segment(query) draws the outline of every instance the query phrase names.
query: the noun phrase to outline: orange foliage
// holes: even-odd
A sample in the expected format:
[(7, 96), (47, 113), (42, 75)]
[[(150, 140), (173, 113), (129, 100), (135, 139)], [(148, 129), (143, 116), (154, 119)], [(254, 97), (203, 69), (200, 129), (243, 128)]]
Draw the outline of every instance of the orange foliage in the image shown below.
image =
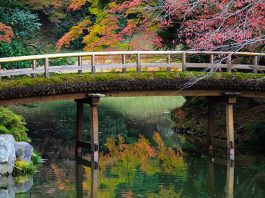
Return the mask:
[(9, 42), (7, 43), (11, 42), (13, 35), (14, 35), (11, 27), (6, 25), (2, 23), (0, 23), (0, 42)]
[(69, 10), (73, 11), (77, 10), (87, 3), (89, 0), (72, 0), (72, 1), (68, 8)]

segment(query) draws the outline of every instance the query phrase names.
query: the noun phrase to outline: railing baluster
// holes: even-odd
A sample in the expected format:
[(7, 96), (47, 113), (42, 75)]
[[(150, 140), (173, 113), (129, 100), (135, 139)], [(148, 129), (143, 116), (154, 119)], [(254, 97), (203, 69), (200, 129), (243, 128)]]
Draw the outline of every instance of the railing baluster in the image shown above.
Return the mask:
[[(78, 66), (82, 66), (82, 56), (79, 56), (78, 59)], [(82, 74), (82, 69), (77, 71), (79, 72), (77, 73)]]
[[(32, 70), (35, 70), (37, 67), (37, 62), (38, 61), (34, 60), (32, 62)], [(31, 76), (34, 78), (37, 76), (36, 73), (32, 73)]]
[(258, 71), (258, 56), (254, 56), (254, 65), (253, 72), (256, 74)]
[(47, 79), (49, 76), (49, 60), (47, 56), (45, 59), (44, 71), (44, 75)]
[[(124, 55), (126, 54), (122, 55), (122, 64), (125, 65), (126, 63), (126, 55)], [(122, 69), (122, 73), (126, 73), (126, 67), (123, 67)]]
[(231, 73), (232, 71), (232, 56), (230, 53), (227, 59), (227, 72)]
[(137, 55), (137, 72), (141, 72), (141, 56), (139, 52)]
[(214, 54), (210, 54), (210, 63), (213, 68), (214, 65)]
[(182, 71), (186, 71), (186, 54), (187, 53), (183, 52), (182, 57)]
[(91, 70), (92, 74), (95, 74), (96, 72), (95, 64), (96, 60), (95, 55), (94, 53), (91, 57)]
[[(169, 53), (167, 56), (167, 64), (170, 65), (171, 63), (171, 56)], [(171, 67), (169, 66), (167, 66), (166, 69), (167, 72), (170, 72), (171, 71)]]
[(0, 63), (0, 81), (2, 78), (1, 73), (2, 69), (2, 65)]

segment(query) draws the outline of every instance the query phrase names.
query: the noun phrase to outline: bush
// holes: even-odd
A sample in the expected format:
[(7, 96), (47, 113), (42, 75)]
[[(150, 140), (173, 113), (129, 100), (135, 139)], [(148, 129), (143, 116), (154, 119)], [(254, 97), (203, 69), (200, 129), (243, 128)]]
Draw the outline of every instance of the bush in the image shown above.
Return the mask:
[(0, 108), (0, 134), (10, 134), (14, 136), (15, 141), (20, 141), (29, 142), (31, 141), (27, 134), (28, 129), (25, 126), (26, 124), (23, 117), (18, 115), (5, 108), (1, 107)]

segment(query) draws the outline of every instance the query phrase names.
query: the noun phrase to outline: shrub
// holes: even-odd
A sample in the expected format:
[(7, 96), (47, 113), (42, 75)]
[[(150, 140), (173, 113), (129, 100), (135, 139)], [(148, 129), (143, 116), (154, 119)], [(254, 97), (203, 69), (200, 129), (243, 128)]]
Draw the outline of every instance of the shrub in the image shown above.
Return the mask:
[(0, 134), (9, 134), (13, 135), (15, 140), (18, 141), (30, 142), (30, 139), (27, 134), (27, 129), (25, 126), (26, 124), (23, 117), (18, 115), (7, 109), (2, 107), (0, 107)]

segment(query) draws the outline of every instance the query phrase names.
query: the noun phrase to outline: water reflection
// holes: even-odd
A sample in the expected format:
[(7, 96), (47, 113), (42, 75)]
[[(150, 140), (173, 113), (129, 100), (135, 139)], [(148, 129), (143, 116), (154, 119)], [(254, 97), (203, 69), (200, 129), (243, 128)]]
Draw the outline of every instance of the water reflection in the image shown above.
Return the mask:
[[(76, 163), (75, 158), (74, 136), (75, 122), (75, 104), (68, 101), (39, 104), (29, 107), (25, 105), (11, 108), (26, 117), (33, 145), (47, 161), (39, 168), (39, 172), (33, 177), (34, 183), (28, 194), (32, 197), (88, 197), (95, 196), (107, 198), (118, 197), (145, 197), (149, 198), (164, 197), (226, 197), (232, 196), (241, 198), (248, 197), (265, 197), (265, 160), (256, 156), (241, 159), (237, 156), (235, 164), (228, 166), (228, 161), (214, 158), (214, 162), (201, 154), (186, 154), (177, 156), (179, 147), (176, 145), (188, 145), (184, 137), (174, 133), (171, 129), (174, 125), (170, 119), (168, 112), (178, 106), (177, 98), (159, 98), (153, 97), (152, 99), (140, 98), (109, 99), (102, 101), (99, 111), (100, 132), (100, 146), (104, 153), (100, 155), (99, 168), (95, 169), (89, 164)], [(106, 140), (112, 137), (116, 137), (121, 134), (128, 147), (122, 143), (119, 148), (118, 139), (114, 140), (116, 146), (111, 149), (111, 142)], [(154, 156), (153, 149), (146, 149), (143, 143), (136, 145), (139, 141), (139, 134), (143, 134), (145, 138), (156, 151)], [(157, 145), (153, 137), (155, 131), (159, 131), (165, 147)], [(85, 113), (85, 120), (89, 121), (89, 107)], [(135, 152), (135, 148), (146, 151), (142, 153)], [(102, 148), (108, 142), (109, 147)], [(173, 153), (177, 157), (170, 158)], [(171, 148), (170, 152), (166, 149), (162, 148)], [(114, 151), (105, 152), (110, 149)], [(85, 132), (89, 135), (89, 130)], [(89, 125), (84, 127), (88, 129)], [(171, 159), (179, 159), (174, 161)]]
[(29, 192), (33, 185), (33, 179), (31, 176), (25, 175), (20, 176), (15, 178), (11, 175), (7, 176), (4, 176), (0, 177), (0, 197), (3, 198), (15, 198), (16, 195), (27, 194), (27, 192)]
[(227, 198), (233, 198), (234, 192), (234, 174), (235, 164), (234, 160), (217, 158), (211, 157), (209, 157), (208, 160), (208, 178), (209, 184), (208, 182), (209, 190), (209, 195), (212, 197), (216, 196), (215, 189), (215, 175), (214, 168), (215, 164), (218, 164), (224, 166), (226, 165), (226, 185), (225, 189), (226, 195)]

